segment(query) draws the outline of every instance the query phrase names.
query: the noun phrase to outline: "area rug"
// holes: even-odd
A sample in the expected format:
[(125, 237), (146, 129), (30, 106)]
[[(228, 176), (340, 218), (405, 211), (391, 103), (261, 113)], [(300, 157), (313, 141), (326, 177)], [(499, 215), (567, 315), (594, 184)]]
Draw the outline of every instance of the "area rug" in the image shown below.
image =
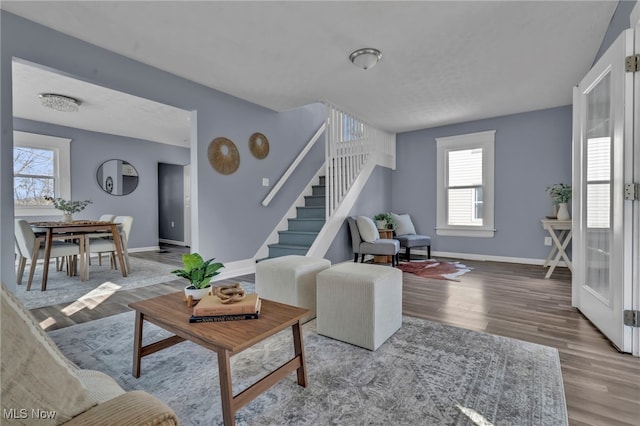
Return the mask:
[[(403, 316), (402, 328), (374, 352), (316, 334), (315, 319), (302, 326), (308, 376), (308, 388), (298, 386), (293, 372), (236, 413), (237, 425), (567, 425), (567, 414), (558, 351), (553, 348)], [(151, 393), (167, 403), (176, 413), (183, 425), (222, 425), (222, 419), (216, 354), (190, 342), (184, 342), (142, 359), (142, 375), (138, 380), (131, 376), (134, 318), (133, 311), (53, 331), (49, 333), (65, 355), (82, 368), (98, 370), (110, 375), (126, 390), (140, 389)], [(232, 357), (231, 368), (235, 394), (285, 362), (293, 353), (291, 331), (288, 329)], [(166, 336), (166, 331), (145, 322), (145, 344)]]
[(419, 276), (425, 278), (456, 281), (459, 281), (458, 277), (473, 269), (458, 262), (445, 262), (432, 259), (421, 261), (415, 261), (400, 263), (397, 267), (404, 272), (411, 273)]
[(68, 277), (65, 272), (56, 271), (54, 262), (50, 264), (46, 291), (40, 291), (43, 267), (39, 264), (35, 272), (31, 290), (26, 291), (26, 284), (28, 279), (29, 265), (27, 265), (22, 285), (17, 285), (14, 293), (27, 308), (31, 309), (65, 303), (70, 303), (82, 298), (100, 298), (115, 291), (129, 290), (176, 279), (170, 272), (175, 266), (138, 258), (130, 256), (130, 271), (127, 277), (122, 277), (120, 270), (110, 269), (109, 260), (103, 257), (102, 266), (98, 265), (97, 259), (93, 259), (90, 268), (90, 280), (82, 282), (79, 277)]

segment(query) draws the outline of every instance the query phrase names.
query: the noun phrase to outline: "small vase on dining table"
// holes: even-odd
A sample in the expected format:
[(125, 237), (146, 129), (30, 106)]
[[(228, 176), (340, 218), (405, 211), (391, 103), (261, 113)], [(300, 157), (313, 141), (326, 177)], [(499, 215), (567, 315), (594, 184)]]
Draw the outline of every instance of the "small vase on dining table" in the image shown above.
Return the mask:
[(70, 213), (65, 213), (64, 212), (62, 221), (66, 223), (71, 222), (73, 221), (72, 214)]

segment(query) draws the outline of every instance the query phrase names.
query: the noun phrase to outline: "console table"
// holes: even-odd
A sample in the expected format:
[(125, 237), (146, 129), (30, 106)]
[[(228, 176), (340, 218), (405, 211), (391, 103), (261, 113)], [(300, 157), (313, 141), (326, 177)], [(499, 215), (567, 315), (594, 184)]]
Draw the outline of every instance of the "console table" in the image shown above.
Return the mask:
[(562, 258), (571, 272), (573, 272), (572, 264), (566, 253), (566, 249), (572, 238), (572, 220), (564, 220), (542, 219), (541, 222), (544, 229), (548, 232), (551, 237), (553, 245), (543, 265), (545, 267), (550, 267), (544, 278), (549, 278)]

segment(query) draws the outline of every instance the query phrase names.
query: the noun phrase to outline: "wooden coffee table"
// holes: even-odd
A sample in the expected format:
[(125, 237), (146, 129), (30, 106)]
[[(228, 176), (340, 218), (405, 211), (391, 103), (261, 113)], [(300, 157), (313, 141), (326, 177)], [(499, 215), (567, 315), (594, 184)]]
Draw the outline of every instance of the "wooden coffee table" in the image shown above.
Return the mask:
[[(129, 304), (129, 307), (135, 310), (135, 323), (132, 375), (140, 378), (141, 370), (141, 358), (186, 340), (196, 343), (217, 353), (223, 418), (225, 425), (235, 425), (235, 412), (289, 374), (296, 371), (298, 384), (306, 388), (307, 382), (304, 349), (300, 321), (310, 310), (263, 299), (259, 319), (204, 323), (188, 323), (192, 309), (186, 307), (183, 291)], [(294, 351), (294, 357), (272, 372), (238, 394), (233, 396), (230, 357), (279, 332), (292, 326)], [(143, 322), (146, 320), (174, 334), (175, 335), (142, 347)]]

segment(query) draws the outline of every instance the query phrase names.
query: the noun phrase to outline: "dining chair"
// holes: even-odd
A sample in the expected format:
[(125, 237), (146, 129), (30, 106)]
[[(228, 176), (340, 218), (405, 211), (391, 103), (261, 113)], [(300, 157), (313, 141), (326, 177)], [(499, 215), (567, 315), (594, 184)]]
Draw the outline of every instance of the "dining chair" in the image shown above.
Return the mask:
[[(117, 270), (117, 266), (115, 250), (116, 250), (115, 243), (112, 236), (107, 237), (97, 238), (90, 237), (86, 242), (89, 256), (93, 253), (98, 253), (100, 263), (101, 265), (101, 253), (109, 253), (110, 257), (111, 267)], [(113, 221), (113, 222), (121, 225), (120, 236), (124, 260), (125, 260), (125, 267), (127, 271), (131, 270), (128, 255), (128, 248), (127, 244), (134, 217), (130, 216), (116, 216)]]
[(26, 264), (27, 257), (23, 255), (14, 236), (15, 248), (15, 255), (18, 261), (18, 269), (16, 273), (16, 283), (21, 286), (22, 280)]
[[(111, 214), (102, 214), (98, 220), (98, 221), (103, 222), (113, 222), (117, 215)], [(86, 234), (85, 237), (88, 238), (103, 238), (107, 235), (104, 234), (109, 232), (105, 231), (100, 231), (94, 233)], [(102, 265), (102, 253), (98, 253), (98, 257), (99, 265)], [(90, 259), (90, 255), (89, 257), (88, 264), (91, 265)]]
[[(31, 257), (31, 262), (29, 276), (27, 284), (27, 290), (30, 290), (32, 283), (34, 274), (38, 259), (44, 258), (44, 240), (36, 235), (27, 221), (22, 219), (17, 219), (15, 222), (15, 240), (17, 248), (22, 257), (19, 264), (19, 271), (18, 284), (21, 283), (27, 256)], [(80, 248), (78, 244), (68, 242), (59, 240), (52, 241), (50, 258), (67, 257), (67, 270), (68, 274), (75, 274), (77, 270), (77, 259), (80, 252)], [(47, 283), (43, 283), (43, 290), (45, 287)]]

